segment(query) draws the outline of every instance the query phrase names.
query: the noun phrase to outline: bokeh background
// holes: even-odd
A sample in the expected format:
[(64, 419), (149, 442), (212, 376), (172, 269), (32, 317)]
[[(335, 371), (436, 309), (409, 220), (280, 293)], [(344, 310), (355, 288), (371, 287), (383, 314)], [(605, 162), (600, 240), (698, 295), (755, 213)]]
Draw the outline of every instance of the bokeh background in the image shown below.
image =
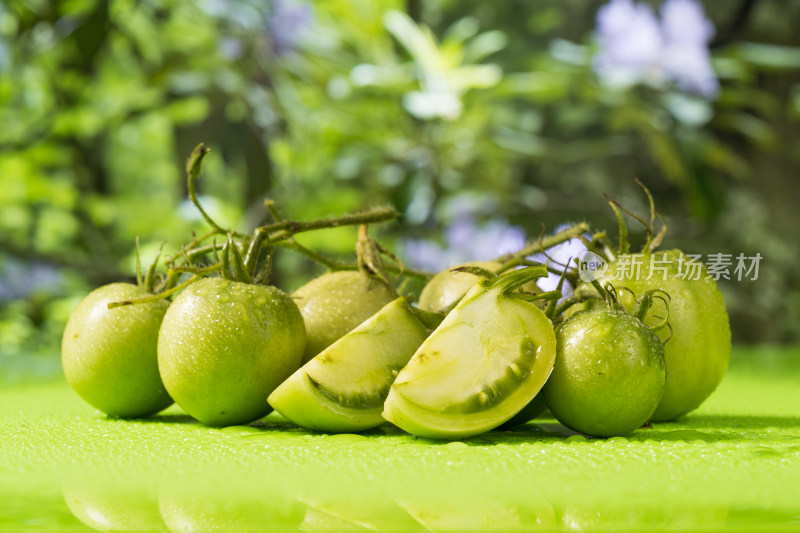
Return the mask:
[[(221, 224), (246, 231), (266, 220), (265, 198), (272, 198), (291, 219), (309, 219), (391, 203), (402, 214), (398, 221), (373, 231), (411, 265), (435, 270), (463, 260), (490, 257), (571, 221), (584, 220), (615, 235), (616, 223), (602, 192), (643, 213), (647, 202), (633, 180), (637, 176), (652, 190), (670, 228), (664, 245), (693, 253), (762, 254), (757, 281), (721, 281), (738, 343), (794, 343), (800, 339), (798, 172), (800, 151), (800, 0), (537, 1), (397, 0), (1, 0), (0, 5), (0, 376), (57, 372), (60, 336), (70, 311), (89, 290), (106, 282), (133, 278), (135, 237), (140, 235), (144, 260), (149, 260), (165, 240), (167, 250), (176, 250), (204, 225), (187, 198), (183, 161), (201, 140), (213, 149), (199, 184), (202, 203)], [(288, 251), (278, 255), (273, 282), (289, 290), (322, 270)], [(331, 256), (352, 257), (356, 231), (337, 229), (306, 236), (302, 243)], [(634, 246), (645, 240), (641, 229), (632, 224)]]

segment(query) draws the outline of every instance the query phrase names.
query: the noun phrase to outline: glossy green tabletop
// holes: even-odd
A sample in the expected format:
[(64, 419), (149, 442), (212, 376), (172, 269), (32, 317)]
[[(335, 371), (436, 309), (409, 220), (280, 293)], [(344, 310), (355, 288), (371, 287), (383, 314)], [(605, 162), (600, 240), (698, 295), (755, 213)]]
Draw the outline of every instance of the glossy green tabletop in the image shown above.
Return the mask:
[(552, 420), (541, 420), (511, 431), (495, 431), (461, 442), (440, 442), (414, 438), (388, 425), (360, 435), (330, 435), (302, 430), (273, 415), (250, 425), (213, 430), (193, 421), (174, 406), (154, 418), (138, 421), (110, 420), (83, 403), (63, 381), (3, 385), (0, 398), (0, 531), (403, 531), (800, 531), (800, 350), (736, 349), (729, 372), (718, 391), (699, 409), (677, 423), (655, 424), (623, 438), (588, 439), (570, 432)]

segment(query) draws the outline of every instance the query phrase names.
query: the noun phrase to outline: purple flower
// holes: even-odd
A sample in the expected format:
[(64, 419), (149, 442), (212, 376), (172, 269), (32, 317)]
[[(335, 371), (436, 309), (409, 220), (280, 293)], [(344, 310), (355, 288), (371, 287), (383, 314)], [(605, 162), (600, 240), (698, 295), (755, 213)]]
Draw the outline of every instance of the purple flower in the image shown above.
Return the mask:
[[(553, 267), (560, 269), (569, 264), (574, 265), (574, 259), (578, 258), (587, 249), (583, 242), (579, 239), (573, 238), (552, 248), (547, 251), (547, 255), (543, 254), (537, 254), (528, 258), (534, 261), (545, 263), (550, 260)], [(556, 290), (560, 276), (551, 272), (547, 278), (541, 278), (537, 280), (537, 284), (542, 290), (547, 291)], [(569, 283), (565, 281), (562, 292), (566, 296), (571, 290)], [(556, 228), (555, 234), (571, 226), (563, 225)]]
[(701, 5), (695, 0), (668, 0), (662, 5), (660, 22), (650, 7), (644, 4), (636, 4), (631, 0), (612, 0), (597, 12), (597, 32), (600, 49), (595, 57), (594, 66), (599, 75), (606, 80), (616, 80), (656, 82), (667, 80), (674, 81), (681, 90), (699, 94), (710, 99), (715, 97), (719, 89), (719, 83), (711, 65), (711, 58), (708, 45), (714, 34), (713, 24), (706, 18)]
[(635, 72), (644, 72), (658, 68), (659, 59), (663, 46), (662, 37), (657, 18), (649, 6), (642, 4), (635, 4), (630, 0), (613, 0), (599, 10), (597, 16), (597, 28), (601, 49), (595, 60), (598, 71), (617, 69), (631, 70)]
[(669, 77), (676, 81), (681, 88), (688, 92), (697, 92), (708, 98), (714, 97), (719, 89), (719, 83), (711, 65), (711, 60), (708, 45), (714, 34), (713, 24), (705, 16), (701, 5), (693, 0), (668, 0), (661, 8), (662, 28), (665, 44), (662, 61), (663, 68)]
[(667, 43), (691, 43), (706, 47), (714, 35), (715, 31), (713, 25), (705, 16), (702, 6), (694, 0), (666, 0), (661, 9), (661, 27), (664, 38)]
[(445, 242), (443, 246), (430, 241), (415, 239), (404, 241), (405, 254), (410, 264), (414, 267), (432, 271), (440, 271), (466, 262), (491, 260), (506, 253), (512, 253), (522, 248), (525, 241), (525, 233), (523, 229), (509, 224), (501, 219), (493, 219), (479, 227), (471, 216), (466, 214), (458, 217), (445, 231)]
[(411, 266), (420, 269), (433, 272), (437, 272), (456, 265), (451, 261), (448, 252), (440, 245), (431, 241), (420, 239), (408, 239), (403, 244), (406, 258)]
[(64, 282), (63, 277), (55, 266), (45, 263), (35, 262), (31, 263), (10, 259), (0, 269), (0, 301), (8, 301), (16, 299), (27, 298), (32, 294), (38, 291), (51, 292), (62, 291)]
[(683, 90), (690, 93), (697, 93), (709, 99), (715, 98), (719, 90), (719, 82), (711, 66), (709, 50), (705, 48), (682, 45), (670, 45), (665, 49), (662, 61), (663, 68), (669, 77), (675, 80), (679, 87)]
[(284, 55), (294, 50), (306, 35), (311, 26), (312, 16), (311, 8), (308, 3), (294, 0), (272, 0), (272, 7), (267, 19), (267, 33), (273, 52), (277, 55)]

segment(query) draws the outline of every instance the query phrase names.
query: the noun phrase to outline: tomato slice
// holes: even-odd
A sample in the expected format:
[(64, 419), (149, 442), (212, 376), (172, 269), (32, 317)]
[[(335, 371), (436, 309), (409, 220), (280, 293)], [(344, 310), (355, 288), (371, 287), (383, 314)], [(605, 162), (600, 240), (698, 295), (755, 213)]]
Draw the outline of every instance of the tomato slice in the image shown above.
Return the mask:
[(531, 303), (506, 295), (501, 287), (486, 287), (479, 283), (470, 290), (427, 340), (422, 344), (406, 367), (401, 371), (390, 390), (383, 413), (384, 418), (412, 434), (432, 438), (454, 439), (473, 436), (497, 427), (523, 409), (542, 388), (554, 365), (556, 344), (553, 326), (541, 310)]
[(427, 336), (429, 332), (401, 297), (385, 306), (377, 313), (330, 346), (298, 370), (269, 396), (268, 402), (284, 417), (297, 424), (314, 430), (346, 432), (366, 430), (384, 423), (381, 412), (392, 382)]

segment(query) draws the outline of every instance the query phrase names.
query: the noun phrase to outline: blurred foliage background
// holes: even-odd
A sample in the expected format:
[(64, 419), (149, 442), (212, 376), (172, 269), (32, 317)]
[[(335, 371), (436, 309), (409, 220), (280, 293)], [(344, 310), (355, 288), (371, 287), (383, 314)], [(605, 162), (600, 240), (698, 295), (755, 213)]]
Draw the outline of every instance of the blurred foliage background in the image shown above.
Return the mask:
[[(597, 15), (604, 2), (585, 0), (500, 1), (294, 0), (4, 0), (0, 2), (0, 361), (37, 357), (56, 365), (61, 332), (70, 310), (93, 286), (133, 276), (135, 236), (141, 236), (144, 260), (154, 256), (162, 241), (173, 251), (204, 225), (187, 200), (183, 164), (191, 149), (201, 140), (213, 149), (199, 185), (203, 204), (223, 224), (246, 231), (266, 219), (265, 198), (273, 198), (285, 215), (301, 220), (389, 203), (403, 214), (399, 221), (374, 231), (410, 263), (424, 267), (444, 266), (441, 253), (467, 258), (487, 255), (507, 231), (532, 239), (569, 221), (585, 220), (614, 234), (616, 225), (602, 191), (641, 213), (647, 204), (632, 179), (637, 176), (653, 191), (670, 228), (664, 245), (695, 253), (763, 254), (758, 281), (722, 281), (736, 342), (797, 342), (800, 337), (798, 174), (800, 152), (800, 0), (737, 0), (702, 3), (712, 30), (693, 49), (710, 67), (701, 86), (651, 67), (628, 76), (608, 76), (598, 55), (610, 44)], [(352, 256), (356, 231), (336, 228), (305, 237), (303, 243), (331, 255)], [(274, 281), (288, 290), (321, 270), (287, 251), (279, 255)], [(449, 239), (455, 224), (484, 237)], [(652, 14), (667, 19), (662, 2), (653, 1)], [(679, 55), (680, 69), (692, 58)]]

